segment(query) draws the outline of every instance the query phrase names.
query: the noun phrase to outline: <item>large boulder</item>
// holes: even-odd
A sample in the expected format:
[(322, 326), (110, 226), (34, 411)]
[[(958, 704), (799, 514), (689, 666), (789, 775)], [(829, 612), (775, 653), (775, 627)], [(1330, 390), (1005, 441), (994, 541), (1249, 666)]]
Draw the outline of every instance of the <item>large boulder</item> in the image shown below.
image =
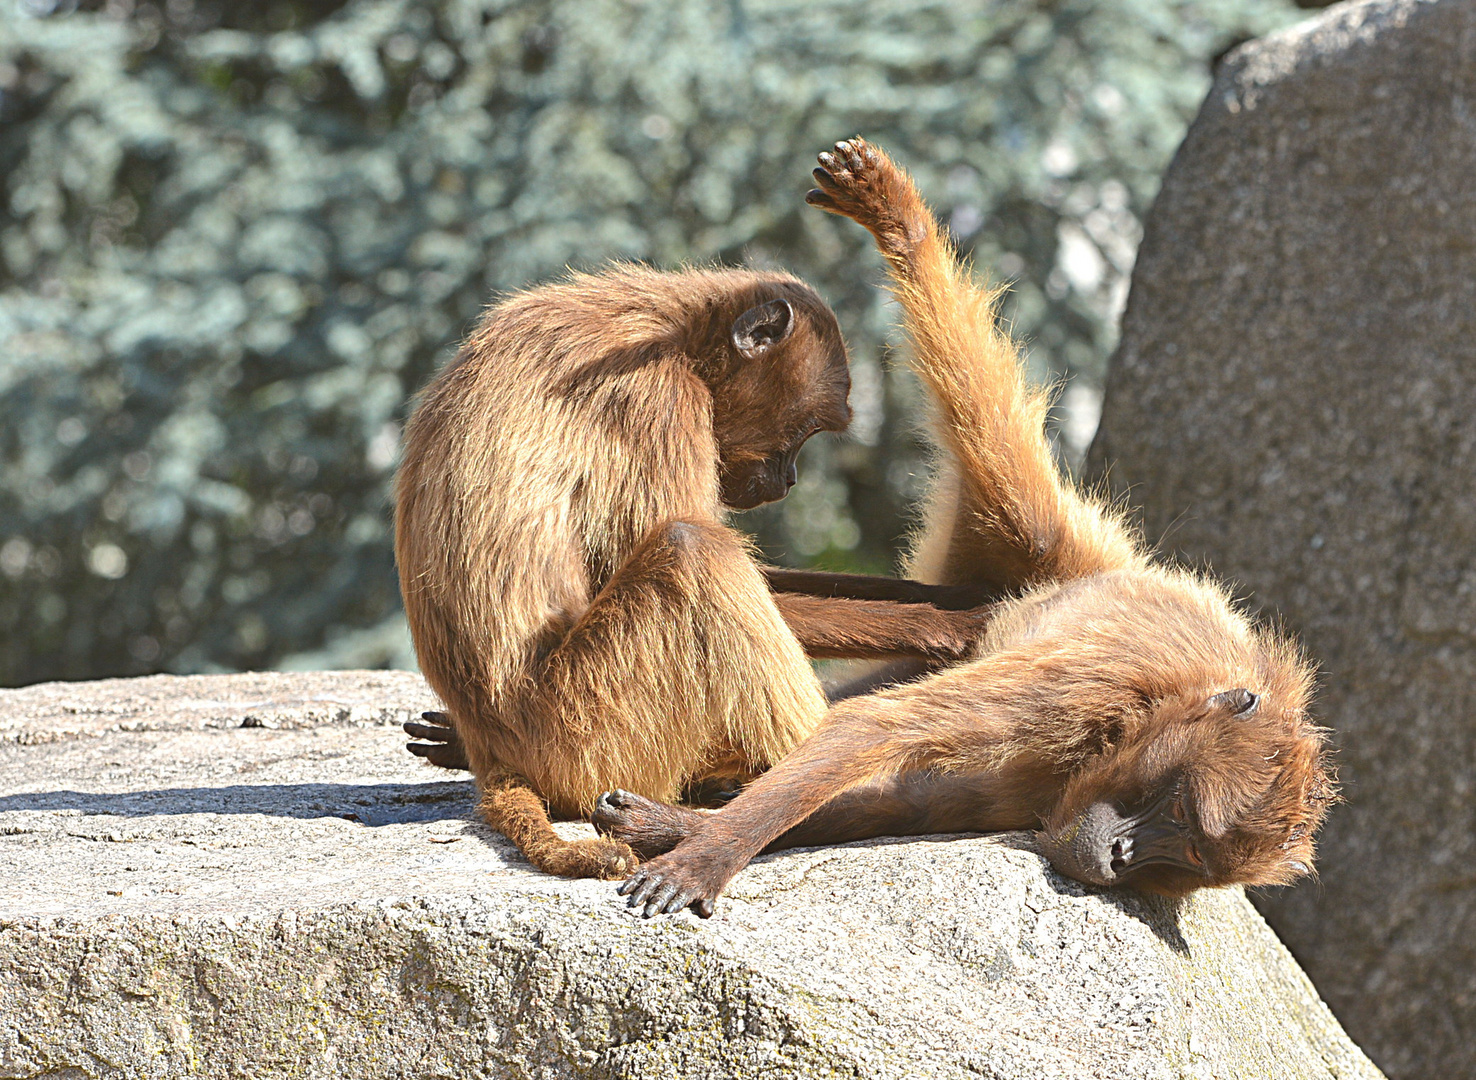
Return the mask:
[(1099, 435), (1087, 467), (1140, 508), (1148, 537), (1243, 584), (1243, 594), (1293, 627), (1322, 668), (1319, 714), (1335, 729), (1346, 803), (1332, 814), (1321, 843), (1320, 886), (1264, 895), (1259, 904), (1352, 1034), (1393, 1077), (1476, 1076), (1476, 510), (1476, 3), (1381, 0), (1336, 7), (1297, 28), (1245, 45), (1230, 55), (1164, 182), (1140, 251)]
[(570, 882), (539, 875), (471, 817), (472, 785), (407, 756), (396, 723), (432, 702), (415, 675), (359, 672), (324, 675), (153, 677), (0, 692), (0, 1077), (553, 1077), (726, 1078), (736, 1076), (1372, 1078), (1379, 1075), (1337, 1025), (1300, 970), (1238, 890), (1207, 891), (1182, 904), (1086, 888), (1056, 876), (1020, 835), (887, 841), (769, 856), (738, 877), (715, 919), (632, 917), (609, 882)]

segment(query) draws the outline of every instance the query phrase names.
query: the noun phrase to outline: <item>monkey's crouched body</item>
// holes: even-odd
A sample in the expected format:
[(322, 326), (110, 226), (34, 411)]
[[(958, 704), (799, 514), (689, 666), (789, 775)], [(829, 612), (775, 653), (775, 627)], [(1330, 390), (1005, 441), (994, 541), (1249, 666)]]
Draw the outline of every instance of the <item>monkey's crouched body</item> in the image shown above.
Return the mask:
[(1205, 885), (1286, 883), (1310, 871), (1314, 834), (1333, 795), (1322, 731), (1307, 718), (1312, 672), (1290, 640), (1245, 618), (1219, 584), (1153, 560), (1118, 516), (1061, 477), (1043, 431), (1048, 398), (1027, 385), (1015, 345), (996, 324), (998, 291), (980, 288), (954, 254), (910, 179), (874, 147), (854, 139), (821, 156), (809, 202), (864, 224), (887, 260), (913, 347), (913, 364), (934, 401), (942, 461), (911, 570), (918, 579), (1007, 593), (972, 659), (908, 684), (838, 702), (815, 734), (717, 814), (699, 816), (618, 792), (601, 803), (610, 834), (634, 839), (649, 858), (620, 888), (647, 916), (691, 906), (704, 915), (731, 876), (763, 848), (839, 841), (886, 833), (1041, 828), (1044, 851), (1062, 873), (1100, 885), (1127, 884), (1174, 896)]
[(841, 430), (849, 420), (847, 353), (831, 312), (810, 288), (788, 275), (707, 269), (668, 274), (627, 265), (517, 294), (489, 311), (454, 360), (427, 386), (408, 424), (396, 491), (396, 555), (406, 610), (422, 672), (445, 704), (461, 752), (480, 783), (483, 813), (542, 869), (572, 876), (618, 876), (636, 864), (626, 844), (603, 838), (567, 844), (552, 833), (543, 803), (562, 816), (587, 816), (600, 792), (620, 786), (663, 801), (704, 778), (748, 779), (780, 759), (816, 726), (826, 707), (816, 678), (742, 538), (722, 523), (723, 506), (750, 506), (782, 496), (792, 482), (798, 448), (816, 430)]

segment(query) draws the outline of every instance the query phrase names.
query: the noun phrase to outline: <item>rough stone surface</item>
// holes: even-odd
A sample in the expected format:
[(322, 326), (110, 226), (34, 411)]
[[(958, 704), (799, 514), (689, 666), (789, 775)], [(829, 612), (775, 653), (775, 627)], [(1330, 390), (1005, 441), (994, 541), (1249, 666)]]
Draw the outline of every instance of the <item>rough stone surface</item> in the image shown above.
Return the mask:
[(647, 922), (631, 917), (609, 883), (564, 881), (537, 874), (470, 817), (472, 786), (410, 759), (394, 723), (431, 700), (416, 676), (363, 672), (316, 675), (158, 677), (0, 692), (0, 1077), (671, 1077), (799, 1076), (924, 1077), (1378, 1077), (1239, 891), (1204, 892), (1185, 905), (1090, 890), (1052, 874), (1020, 835), (876, 842), (765, 858), (740, 875), (713, 921), (684, 914)]
[(1261, 907), (1353, 1035), (1392, 1076), (1476, 1076), (1476, 467), (1476, 3), (1398, 1), (1339, 6), (1299, 28), (1246, 45), (1230, 56), (1167, 177), (1146, 229), (1090, 468), (1141, 509), (1148, 537), (1243, 584), (1246, 595), (1290, 624), (1322, 667), (1319, 712), (1336, 731), (1347, 804), (1333, 812), (1320, 849), (1321, 886), (1268, 896)]

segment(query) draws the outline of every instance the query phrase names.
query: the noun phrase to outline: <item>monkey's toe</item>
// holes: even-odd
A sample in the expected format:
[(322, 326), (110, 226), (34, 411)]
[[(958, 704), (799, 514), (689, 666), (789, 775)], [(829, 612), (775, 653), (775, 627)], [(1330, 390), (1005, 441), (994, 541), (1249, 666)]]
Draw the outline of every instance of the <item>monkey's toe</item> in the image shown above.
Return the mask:
[(591, 872), (581, 875), (606, 880), (617, 880), (626, 876), (639, 865), (640, 860), (627, 844), (607, 837), (594, 840), (580, 841), (576, 843)]
[(616, 880), (628, 875), (639, 866), (640, 860), (627, 844), (610, 838), (601, 837), (560, 843), (545, 849), (528, 851), (528, 856), (535, 866), (545, 872), (568, 878), (590, 878), (606, 880)]
[(636, 805), (640, 798), (623, 789), (613, 789), (604, 793), (597, 799), (596, 810), (617, 811), (624, 810)]

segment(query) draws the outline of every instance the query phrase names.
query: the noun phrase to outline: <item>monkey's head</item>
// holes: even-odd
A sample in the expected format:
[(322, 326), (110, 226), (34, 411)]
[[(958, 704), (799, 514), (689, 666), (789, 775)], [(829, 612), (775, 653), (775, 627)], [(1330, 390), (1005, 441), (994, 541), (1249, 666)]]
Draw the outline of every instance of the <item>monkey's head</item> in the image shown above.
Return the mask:
[(818, 431), (843, 431), (850, 421), (848, 355), (834, 315), (813, 290), (791, 278), (777, 276), (755, 289), (725, 327), (718, 353), (703, 365), (713, 401), (713, 429), (719, 455), (721, 502), (734, 509), (748, 509), (784, 497), (797, 480), (797, 457), (806, 440)]
[(1257, 685), (1201, 689), (1151, 702), (1145, 720), (1071, 779), (1045, 828), (1046, 853), (1058, 871), (1076, 879), (1104, 886), (1126, 885), (1167, 896), (1181, 896), (1203, 886), (1288, 884), (1312, 871), (1314, 835), (1335, 795), (1335, 781), (1328, 763), (1324, 731), (1305, 719), (1313, 677), (1288, 644), (1270, 642), (1255, 670)]

